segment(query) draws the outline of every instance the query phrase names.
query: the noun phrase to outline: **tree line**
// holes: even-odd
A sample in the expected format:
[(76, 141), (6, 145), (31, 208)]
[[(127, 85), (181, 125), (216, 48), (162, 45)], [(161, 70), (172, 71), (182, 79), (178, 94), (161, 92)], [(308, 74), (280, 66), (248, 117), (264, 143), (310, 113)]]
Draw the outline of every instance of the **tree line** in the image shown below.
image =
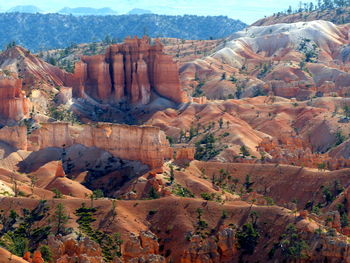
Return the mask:
[(350, 6), (350, 0), (319, 0), (315, 1), (305, 2), (300, 1), (297, 8), (293, 9), (291, 5), (289, 5), (288, 9), (285, 11), (277, 13), (277, 15), (285, 14), (287, 15), (305, 12), (321, 11), (329, 9), (341, 8), (345, 7)]

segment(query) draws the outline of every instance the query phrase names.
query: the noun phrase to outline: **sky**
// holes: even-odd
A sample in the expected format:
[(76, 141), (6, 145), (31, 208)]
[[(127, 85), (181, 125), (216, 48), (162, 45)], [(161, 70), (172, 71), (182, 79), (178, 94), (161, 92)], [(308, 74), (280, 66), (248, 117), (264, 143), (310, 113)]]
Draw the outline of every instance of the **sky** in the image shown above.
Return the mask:
[(263, 17), (271, 15), (276, 12), (286, 10), (289, 5), (296, 8), (300, 0), (10, 0), (0, 0), (0, 11), (5, 11), (17, 5), (35, 5), (45, 12), (54, 12), (64, 7), (91, 7), (96, 8), (109, 7), (121, 14), (126, 13), (134, 8), (139, 8), (146, 9), (158, 14), (179, 15), (185, 14), (208, 15), (224, 15), (235, 19), (239, 19), (245, 23), (250, 24)]

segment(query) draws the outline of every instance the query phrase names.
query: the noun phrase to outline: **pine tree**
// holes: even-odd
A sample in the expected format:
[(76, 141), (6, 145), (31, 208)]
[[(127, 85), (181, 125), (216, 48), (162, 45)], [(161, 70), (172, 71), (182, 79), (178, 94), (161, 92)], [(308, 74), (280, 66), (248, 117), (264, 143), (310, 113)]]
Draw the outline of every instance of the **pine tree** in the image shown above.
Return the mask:
[(310, 2), (309, 5), (309, 12), (312, 12), (314, 10), (314, 6), (313, 2)]
[(67, 231), (67, 227), (66, 226), (69, 219), (69, 217), (66, 213), (65, 209), (62, 203), (59, 203), (56, 207), (56, 208), (55, 212), (53, 216), (53, 220), (54, 226), (56, 230), (55, 235), (60, 235), (58, 234), (65, 235)]
[(170, 177), (171, 185), (173, 183), (175, 179), (174, 171), (174, 167), (172, 164), (168, 167), (170, 167)]

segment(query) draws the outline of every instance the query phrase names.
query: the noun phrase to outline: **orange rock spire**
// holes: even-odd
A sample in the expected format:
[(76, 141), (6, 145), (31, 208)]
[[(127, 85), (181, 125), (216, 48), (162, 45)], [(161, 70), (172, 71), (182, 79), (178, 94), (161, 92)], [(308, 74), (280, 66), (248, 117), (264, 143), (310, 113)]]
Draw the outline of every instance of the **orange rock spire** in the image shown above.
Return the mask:
[(123, 44), (119, 44), (111, 45), (106, 51), (106, 55), (87, 56), (83, 56), (80, 61), (76, 65), (76, 69), (70, 81), (74, 90), (73, 94), (77, 97), (83, 97), (86, 95), (104, 102), (111, 103), (117, 102), (125, 98), (133, 104), (146, 104), (150, 103), (152, 91), (163, 97), (171, 100), (177, 103), (187, 102), (186, 94), (181, 90), (177, 63), (173, 61), (171, 56), (164, 54), (162, 45), (158, 40), (152, 47), (147, 37), (141, 39), (128, 37)]
[(22, 81), (19, 79), (0, 79), (0, 117), (7, 120), (15, 120), (17, 121), (23, 118), (28, 113), (29, 109), (28, 101), (25, 96), (22, 90)]

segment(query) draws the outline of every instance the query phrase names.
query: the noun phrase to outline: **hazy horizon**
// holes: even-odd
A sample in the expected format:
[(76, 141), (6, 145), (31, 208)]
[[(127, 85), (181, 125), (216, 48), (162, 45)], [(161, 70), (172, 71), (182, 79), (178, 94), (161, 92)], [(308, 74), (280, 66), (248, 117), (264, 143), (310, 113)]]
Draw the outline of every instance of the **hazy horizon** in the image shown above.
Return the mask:
[(75, 8), (76, 7), (86, 7), (99, 8), (108, 7), (114, 10), (120, 14), (126, 13), (134, 8), (147, 9), (157, 14), (176, 15), (190, 14), (197, 15), (214, 15), (212, 16), (223, 15), (234, 19), (238, 19), (245, 23), (250, 24), (259, 19), (277, 12), (282, 11), (287, 9), (290, 4), (295, 9), (300, 1), (296, 0), (279, 0), (281, 1), (271, 0), (260, 1), (248, 0), (244, 1), (234, 0), (229, 1), (225, 0), (166, 0), (161, 2), (158, 0), (121, 0), (117, 2), (114, 0), (102, 0), (98, 1), (90, 0), (77, 0), (73, 2), (70, 0), (53, 0), (49, 1), (39, 0), (14, 0), (9, 3), (0, 1), (0, 11), (6, 11), (13, 7), (20, 5), (33, 5), (39, 8), (44, 12), (56, 12), (65, 7)]

